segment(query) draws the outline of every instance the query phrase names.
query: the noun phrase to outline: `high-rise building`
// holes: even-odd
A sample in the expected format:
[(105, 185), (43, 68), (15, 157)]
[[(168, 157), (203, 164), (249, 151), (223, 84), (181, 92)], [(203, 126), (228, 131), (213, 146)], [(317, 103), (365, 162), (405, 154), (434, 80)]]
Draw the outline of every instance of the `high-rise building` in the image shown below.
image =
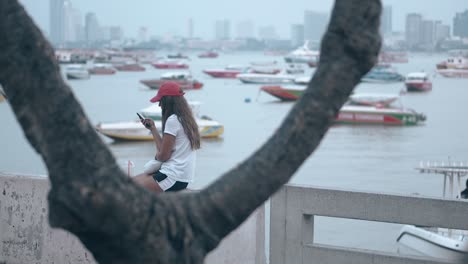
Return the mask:
[(64, 44), (65, 40), (65, 6), (69, 4), (69, 0), (50, 0), (50, 40), (53, 45), (59, 46)]
[(139, 43), (143, 43), (148, 41), (148, 29), (145, 27), (140, 27), (138, 31), (138, 41)]
[(95, 13), (87, 13), (85, 17), (85, 29), (86, 43), (91, 44), (100, 40), (101, 40), (100, 31), (100, 26), (97, 17)]
[(435, 42), (435, 30), (434, 21), (432, 20), (422, 20), (421, 23), (421, 30), (420, 28), (421, 36), (420, 42), (424, 47), (428, 48), (432, 48), (434, 46)]
[(442, 22), (440, 21), (435, 21), (434, 25), (434, 29), (435, 33), (434, 34), (435, 41), (436, 43), (442, 40), (444, 40), (450, 38), (450, 26), (442, 24)]
[(230, 33), (230, 21), (226, 19), (224, 20), (220, 20), (216, 21), (215, 26), (215, 39), (218, 40), (228, 40), (231, 38)]
[(190, 18), (188, 19), (188, 23), (187, 28), (188, 26), (187, 38), (192, 39), (194, 38), (194, 22), (192, 18)]
[(405, 36), (406, 42), (409, 48), (413, 48), (418, 46), (421, 42), (421, 31), (422, 15), (417, 13), (411, 13), (406, 16)]
[(121, 27), (117, 26), (111, 26), (110, 29), (110, 39), (113, 41), (118, 41), (123, 40), (123, 31)]
[(254, 30), (254, 23), (250, 20), (243, 20), (245, 21), (240, 21), (237, 25), (236, 31), (238, 40), (239, 39), (244, 39), (253, 38), (255, 37)]
[(453, 35), (456, 36), (463, 38), (468, 38), (468, 10), (463, 11), (465, 12), (457, 13), (455, 16), (453, 20)]
[(315, 12), (315, 11), (306, 10), (304, 14), (304, 36), (305, 40), (313, 41), (314, 42), (320, 42), (323, 35), (326, 29), (328, 21), (328, 15), (324, 13)]
[(392, 25), (392, 6), (384, 6), (383, 9), (381, 19), (380, 31), (382, 35), (387, 35), (391, 34), (393, 30)]
[(293, 24), (291, 27), (291, 46), (294, 47), (302, 46), (304, 42), (304, 25), (302, 24)]
[(264, 26), (259, 28), (259, 30), (258, 35), (260, 39), (267, 40), (271, 40), (278, 39), (278, 36), (276, 32), (276, 28), (275, 27), (270, 25), (271, 26)]

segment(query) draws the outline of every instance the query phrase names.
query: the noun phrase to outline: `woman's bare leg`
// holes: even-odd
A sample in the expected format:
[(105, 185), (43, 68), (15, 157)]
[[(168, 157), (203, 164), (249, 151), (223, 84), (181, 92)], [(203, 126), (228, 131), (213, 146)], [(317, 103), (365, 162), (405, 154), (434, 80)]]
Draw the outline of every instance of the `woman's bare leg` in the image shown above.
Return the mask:
[(141, 186), (142, 186), (148, 190), (155, 192), (163, 192), (163, 191), (157, 182), (153, 179), (152, 175), (147, 174), (143, 173), (133, 177), (132, 178), (135, 182)]

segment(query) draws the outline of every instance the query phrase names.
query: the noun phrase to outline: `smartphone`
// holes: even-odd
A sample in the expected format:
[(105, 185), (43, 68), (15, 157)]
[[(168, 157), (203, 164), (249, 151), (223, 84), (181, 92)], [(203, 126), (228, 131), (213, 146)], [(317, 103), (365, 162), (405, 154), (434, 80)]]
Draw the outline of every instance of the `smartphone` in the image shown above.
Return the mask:
[(137, 113), (136, 113), (142, 122), (144, 119), (137, 111)]
[[(145, 118), (142, 116), (137, 112), (136, 114), (137, 114), (140, 119), (141, 122), (143, 122)], [(145, 127), (147, 128), (150, 128), (151, 126), (151, 125), (147, 123), (146, 125), (145, 123)]]

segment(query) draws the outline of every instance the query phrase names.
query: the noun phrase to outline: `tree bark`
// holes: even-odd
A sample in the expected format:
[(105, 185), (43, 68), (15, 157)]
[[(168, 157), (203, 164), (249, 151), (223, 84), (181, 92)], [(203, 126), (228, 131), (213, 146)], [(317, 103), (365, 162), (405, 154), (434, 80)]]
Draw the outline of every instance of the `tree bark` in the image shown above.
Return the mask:
[(241, 164), (228, 172), (202, 191), (194, 193), (165, 193), (157, 195), (146, 191), (132, 182), (120, 169), (110, 151), (95, 132), (69, 87), (63, 80), (51, 46), (16, 0), (0, 0), (0, 64), (2, 68), (0, 79), (12, 108), (29, 142), (45, 161), (52, 187), (48, 197), (50, 209), (49, 218), (51, 226), (65, 229), (75, 234), (92, 253), (99, 263), (202, 263), (206, 254), (215, 248), (225, 236), (237, 227), (260, 205), (289, 180), (303, 162), (318, 146), (337, 113), (363, 75), (367, 73), (375, 64), (381, 43), (378, 31), (381, 6), (380, 0), (336, 0), (330, 23), (322, 41), (320, 61), (318, 68), (302, 97), (295, 105), (281, 126), (263, 146)]

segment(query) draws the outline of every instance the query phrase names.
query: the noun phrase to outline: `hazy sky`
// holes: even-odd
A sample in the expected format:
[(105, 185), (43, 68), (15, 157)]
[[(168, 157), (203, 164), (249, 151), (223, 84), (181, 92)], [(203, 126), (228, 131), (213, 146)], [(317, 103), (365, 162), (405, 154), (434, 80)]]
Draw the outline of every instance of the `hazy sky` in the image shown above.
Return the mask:
[[(255, 27), (271, 25), (276, 27), (277, 33), (284, 38), (289, 38), (290, 25), (294, 23), (302, 23), (304, 10), (311, 10), (323, 12), (328, 12), (332, 9), (333, 0), (239, 0), (231, 1), (209, 0), (172, 0), (168, 1), (146, 0), (72, 0), (72, 5), (81, 11), (83, 17), (88, 12), (93, 12), (97, 14), (100, 24), (108, 26), (112, 25), (121, 26), (126, 36), (134, 37), (139, 27), (146, 26), (150, 35), (178, 34), (183, 36), (187, 35), (188, 19), (192, 18), (194, 22), (194, 36), (205, 38), (214, 38), (214, 21), (222, 19), (231, 19), (231, 36), (235, 36), (237, 22), (244, 20), (250, 20), (254, 22)], [(391, 5), (393, 9), (393, 28), (397, 31), (403, 31), (406, 14), (412, 12), (422, 13), (426, 19), (441, 20), (452, 27), (454, 13), (468, 9), (468, 0), (383, 0), (384, 5)], [(49, 32), (49, 0), (19, 0), (25, 5), (26, 9), (43, 31)]]

